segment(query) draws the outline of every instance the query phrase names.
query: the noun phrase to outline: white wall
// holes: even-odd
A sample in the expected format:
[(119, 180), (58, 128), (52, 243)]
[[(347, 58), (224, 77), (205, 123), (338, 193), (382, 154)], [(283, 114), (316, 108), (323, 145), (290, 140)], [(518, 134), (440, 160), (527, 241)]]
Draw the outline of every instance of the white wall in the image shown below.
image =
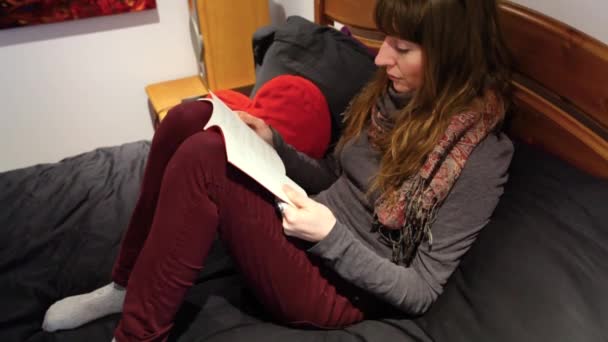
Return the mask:
[(109, 146), (142, 139), (150, 139), (153, 132), (149, 116), (144, 88), (147, 84), (197, 74), (196, 62), (190, 41), (187, 0), (157, 0), (157, 9), (148, 11), (21, 28), (0, 30), (0, 171), (46, 162), (55, 162), (62, 158), (103, 146)]
[(568, 24), (607, 44), (608, 44), (608, 23), (606, 15), (608, 12), (608, 1), (603, 0), (515, 0), (514, 1), (525, 6), (536, 10)]
[(271, 19), (275, 24), (280, 23), (284, 21), (286, 17), (293, 15), (298, 15), (307, 19), (314, 22), (314, 0), (269, 0), (269, 3)]

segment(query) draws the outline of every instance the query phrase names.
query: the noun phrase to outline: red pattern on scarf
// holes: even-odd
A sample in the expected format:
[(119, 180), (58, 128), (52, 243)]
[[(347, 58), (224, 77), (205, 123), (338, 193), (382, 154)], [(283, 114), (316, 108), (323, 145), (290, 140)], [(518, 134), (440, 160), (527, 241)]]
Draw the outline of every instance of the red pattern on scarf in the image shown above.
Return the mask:
[[(419, 201), (418, 209), (415, 215), (434, 215), (434, 209), (442, 204), (459, 176), (468, 158), (473, 150), (497, 125), (504, 117), (504, 104), (493, 91), (487, 91), (484, 95), (482, 107), (473, 109), (454, 115), (446, 131), (436, 146), (429, 154), (425, 162), (417, 175), (403, 182), (398, 191), (398, 201), (389, 201), (396, 195), (392, 193), (386, 193), (380, 196), (376, 202), (375, 211), (379, 222), (388, 229), (401, 229), (406, 226), (408, 218), (406, 214), (409, 201)], [(371, 141), (380, 134), (385, 132), (377, 122), (379, 118), (386, 115), (374, 108), (369, 132)], [(434, 218), (426, 217), (421, 222), (430, 223)], [(420, 184), (429, 184), (421, 188)], [(426, 227), (425, 231), (431, 228)]]

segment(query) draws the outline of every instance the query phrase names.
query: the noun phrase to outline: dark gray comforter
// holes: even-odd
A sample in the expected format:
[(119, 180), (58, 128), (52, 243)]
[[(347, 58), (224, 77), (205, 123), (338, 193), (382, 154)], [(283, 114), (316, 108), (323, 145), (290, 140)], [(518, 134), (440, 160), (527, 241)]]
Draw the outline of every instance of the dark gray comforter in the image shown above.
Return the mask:
[[(608, 262), (608, 183), (592, 178), (541, 152), (519, 144), (512, 163), (510, 180), (492, 221), (484, 230), (449, 282), (445, 292), (426, 315), (415, 320), (395, 317), (360, 323), (342, 330), (325, 331), (292, 329), (272, 323), (247, 289), (219, 244), (214, 246), (207, 266), (190, 292), (178, 315), (170, 340), (177, 341), (538, 341), (608, 341)], [(109, 342), (119, 314), (104, 318), (74, 330), (50, 334), (42, 332), (40, 328), (45, 310), (53, 301), (66, 296), (91, 290), (108, 282), (111, 268), (137, 195), (149, 146), (148, 142), (137, 142), (119, 146), (100, 149), (53, 164), (40, 165), (0, 174), (0, 342), (65, 341)]]

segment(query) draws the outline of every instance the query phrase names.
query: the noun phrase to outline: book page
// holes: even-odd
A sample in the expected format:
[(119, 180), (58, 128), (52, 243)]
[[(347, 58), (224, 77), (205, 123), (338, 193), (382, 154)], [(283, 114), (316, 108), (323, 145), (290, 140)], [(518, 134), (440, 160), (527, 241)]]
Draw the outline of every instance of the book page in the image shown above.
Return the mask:
[(210, 91), (210, 98), (200, 99), (200, 101), (209, 101), (213, 106), (213, 112), (209, 121), (204, 128), (216, 126), (221, 130), (224, 140), (228, 162), (250, 176), (281, 200), (293, 205), (282, 189), (283, 184), (287, 184), (306, 195), (303, 189), (286, 175), (286, 171), (282, 161), (276, 151), (253, 131), (250, 127), (241, 120), (237, 113), (233, 111)]

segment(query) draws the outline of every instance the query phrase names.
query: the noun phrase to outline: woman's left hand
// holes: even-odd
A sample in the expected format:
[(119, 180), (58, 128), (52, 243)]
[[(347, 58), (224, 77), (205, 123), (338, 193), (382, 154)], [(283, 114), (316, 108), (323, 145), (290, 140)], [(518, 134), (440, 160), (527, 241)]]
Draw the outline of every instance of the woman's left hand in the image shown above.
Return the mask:
[(269, 125), (267, 124), (261, 119), (250, 114), (246, 112), (240, 111), (236, 111), (242, 121), (246, 124), (259, 136), (270, 145), (273, 147), (273, 140), (272, 142), (273, 135), (272, 131)]
[(336, 219), (330, 209), (288, 186), (284, 185), (283, 190), (295, 206), (285, 205), (283, 211), (283, 224), (285, 235), (296, 237), (311, 242), (318, 242), (325, 238), (329, 233), (336, 223)]

